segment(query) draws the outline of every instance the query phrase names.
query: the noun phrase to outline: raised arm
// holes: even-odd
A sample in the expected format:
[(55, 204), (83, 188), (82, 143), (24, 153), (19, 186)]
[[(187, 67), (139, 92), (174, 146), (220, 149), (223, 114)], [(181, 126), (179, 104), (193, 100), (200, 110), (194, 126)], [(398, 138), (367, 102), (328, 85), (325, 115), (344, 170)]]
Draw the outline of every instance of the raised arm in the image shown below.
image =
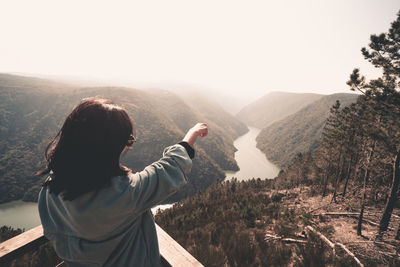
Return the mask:
[(196, 141), (198, 136), (203, 137), (205, 137), (208, 133), (208, 127), (206, 123), (197, 123), (196, 125), (189, 130), (183, 139), (183, 141), (187, 142), (191, 147), (193, 147)]
[(135, 212), (140, 213), (153, 207), (166, 199), (178, 190), (181, 185), (187, 182), (187, 175), (190, 171), (192, 164), (191, 156), (194, 157), (194, 152), (193, 148), (198, 136), (205, 137), (208, 133), (208, 129), (206, 123), (198, 123), (187, 132), (181, 143), (168, 147), (164, 151), (162, 158), (148, 166), (142, 171), (131, 175), (130, 195), (135, 205)]

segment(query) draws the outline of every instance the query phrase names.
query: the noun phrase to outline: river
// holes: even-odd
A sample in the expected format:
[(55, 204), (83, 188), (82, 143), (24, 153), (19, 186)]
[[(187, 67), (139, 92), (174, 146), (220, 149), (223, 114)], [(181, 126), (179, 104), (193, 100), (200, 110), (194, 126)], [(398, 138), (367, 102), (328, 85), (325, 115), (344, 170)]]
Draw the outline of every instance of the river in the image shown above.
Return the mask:
[(27, 230), (32, 228), (40, 224), (40, 220), (38, 212), (37, 203), (28, 202), (24, 202), (21, 200), (16, 201), (12, 201), (7, 203), (0, 204), (0, 226), (6, 225), (15, 228), (19, 228)]
[[(260, 150), (256, 148), (256, 143), (255, 139), (260, 131), (259, 129), (253, 127), (249, 127), (250, 131), (234, 141), (234, 146), (239, 150), (235, 152), (235, 158), (240, 168), (239, 172), (226, 172), (227, 180), (235, 177), (239, 180), (245, 180), (253, 178), (274, 178), (279, 172), (279, 168), (267, 160), (264, 154)], [(3, 204), (0, 204), (0, 226), (4, 225), (11, 226), (14, 228), (24, 228), (27, 230), (32, 228), (40, 224), (40, 221), (36, 203), (26, 202), (19, 200)], [(170, 204), (165, 205), (160, 205), (152, 209), (154, 214), (158, 208), (164, 209), (173, 206)]]
[(229, 180), (235, 177), (239, 180), (247, 180), (253, 178), (269, 179), (274, 178), (277, 176), (280, 170), (277, 166), (270, 162), (266, 157), (256, 146), (256, 138), (260, 131), (261, 130), (253, 127), (249, 127), (249, 132), (239, 137), (234, 141), (234, 145), (237, 150), (235, 153), (235, 159), (240, 169), (238, 172), (227, 171), (225, 180)]
[[(24, 202), (21, 200), (16, 201), (12, 201), (7, 203), (0, 204), (0, 227), (4, 225), (11, 226), (16, 229), (17, 228), (28, 230), (40, 225), (40, 220), (38, 212), (37, 203), (29, 202)], [(159, 209), (163, 210), (172, 207), (173, 204), (163, 204), (157, 206), (151, 209), (154, 215), (157, 211)]]

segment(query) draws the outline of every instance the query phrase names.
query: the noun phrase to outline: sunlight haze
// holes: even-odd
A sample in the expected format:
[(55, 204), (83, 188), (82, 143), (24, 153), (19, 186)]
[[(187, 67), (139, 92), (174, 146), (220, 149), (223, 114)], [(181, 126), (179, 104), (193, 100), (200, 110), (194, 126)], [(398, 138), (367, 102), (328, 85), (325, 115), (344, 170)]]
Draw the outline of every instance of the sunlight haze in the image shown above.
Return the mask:
[(13, 1), (0, 2), (0, 72), (62, 76), (101, 81), (140, 88), (154, 88), (191, 87), (207, 91), (215, 90), (224, 95), (230, 95), (249, 101), (272, 91), (310, 92), (327, 94), (337, 92), (349, 92), (346, 82), (353, 68), (358, 67), (369, 77), (376, 76), (375, 70), (363, 58), (360, 52), (361, 47), (368, 45), (370, 34), (384, 32), (395, 18), (400, 8), (400, 1), (395, 0), (373, 1), (358, 0), (344, 1), (143, 1)]

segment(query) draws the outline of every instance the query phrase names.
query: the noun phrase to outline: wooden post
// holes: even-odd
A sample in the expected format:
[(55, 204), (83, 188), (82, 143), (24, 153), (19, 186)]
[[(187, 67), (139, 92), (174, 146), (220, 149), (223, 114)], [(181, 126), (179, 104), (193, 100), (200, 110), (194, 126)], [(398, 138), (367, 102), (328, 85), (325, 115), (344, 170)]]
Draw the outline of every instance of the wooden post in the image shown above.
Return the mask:
[(156, 227), (159, 245), (160, 253), (165, 260), (169, 264), (174, 267), (186, 267), (190, 266), (199, 267), (205, 267), (198, 261), (188, 252), (173, 239), (160, 227), (156, 223)]

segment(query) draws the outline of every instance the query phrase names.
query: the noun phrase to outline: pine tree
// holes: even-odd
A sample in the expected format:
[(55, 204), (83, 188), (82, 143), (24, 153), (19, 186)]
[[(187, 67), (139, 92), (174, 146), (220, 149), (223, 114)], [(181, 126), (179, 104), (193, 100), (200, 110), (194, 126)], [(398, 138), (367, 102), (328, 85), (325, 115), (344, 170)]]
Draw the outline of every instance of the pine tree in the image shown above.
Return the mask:
[(367, 81), (365, 77), (360, 74), (359, 69), (354, 69), (347, 84), (354, 90), (361, 92), (365, 97), (366, 104), (370, 106), (374, 116), (379, 119), (380, 123), (375, 128), (370, 135), (386, 148), (388, 152), (392, 154), (393, 166), (392, 182), (389, 195), (380, 223), (379, 229), (380, 233), (387, 230), (395, 203), (397, 199), (397, 194), (400, 181), (400, 170), (399, 166), (400, 162), (400, 123), (398, 119), (400, 114), (400, 11), (396, 20), (392, 23), (388, 32), (377, 35), (371, 35), (370, 40), (369, 48), (362, 48), (361, 51), (365, 59), (372, 63), (375, 67), (381, 69), (383, 73), (381, 77)]
[(320, 145), (319, 153), (323, 156), (325, 164), (323, 178), (323, 191), (322, 196), (324, 197), (326, 194), (327, 187), (329, 180), (333, 173), (332, 172), (334, 168), (333, 163), (339, 161), (336, 159), (340, 159), (341, 155), (333, 152), (338, 146), (337, 142), (340, 140), (340, 134), (339, 132), (340, 124), (338, 120), (338, 115), (340, 111), (340, 101), (336, 101), (336, 103), (331, 107), (330, 111), (330, 115), (327, 119), (323, 132), (323, 139)]

